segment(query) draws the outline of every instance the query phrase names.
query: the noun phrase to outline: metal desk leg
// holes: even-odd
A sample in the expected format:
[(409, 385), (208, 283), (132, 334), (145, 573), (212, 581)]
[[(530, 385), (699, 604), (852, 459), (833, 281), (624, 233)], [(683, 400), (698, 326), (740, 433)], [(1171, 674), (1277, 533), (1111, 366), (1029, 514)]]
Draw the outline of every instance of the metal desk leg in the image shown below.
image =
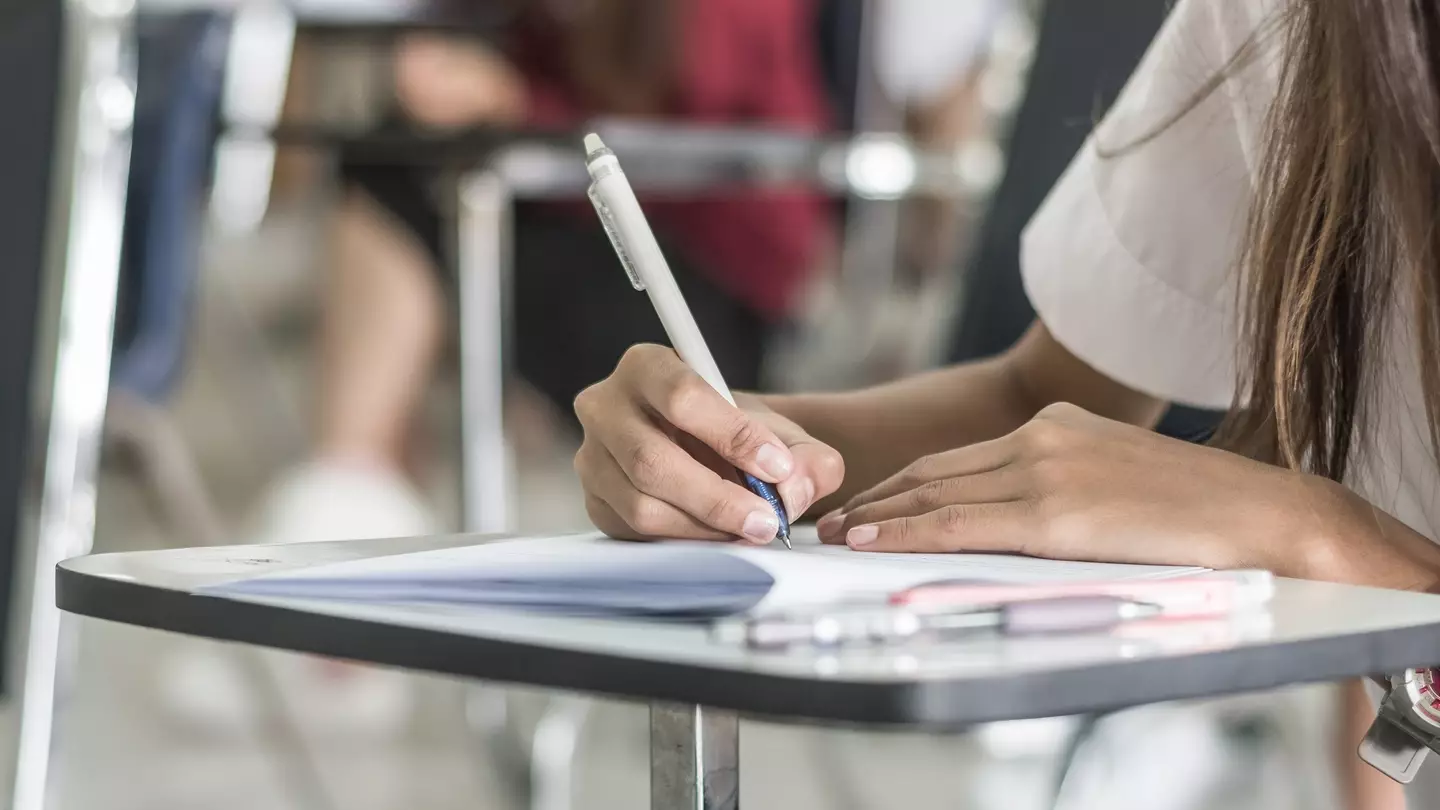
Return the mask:
[[(19, 618), (27, 623), (15, 776), (11, 807), (15, 810), (41, 810), (47, 798), (58, 690), (66, 684), (68, 649), (54, 599), (55, 565), (64, 558), (88, 552), (93, 541), (96, 473), (100, 434), (107, 398), (135, 89), (129, 25), (132, 3), (95, 1), (66, 3), (68, 44), (67, 65), (79, 94), (65, 114), (57, 151), (57, 175), (68, 179), (68, 187), (56, 187), (70, 214), (60, 258), (46, 272), (59, 274), (45, 283), (58, 287), (59, 309), (52, 355), (44, 345), (37, 350), (37, 369), (55, 369), (48, 399), (48, 417), (36, 420), (47, 429), (37, 525), (31, 550), (28, 601)], [(56, 312), (45, 312), (41, 318), (56, 319)]]
[(459, 311), (462, 418), (462, 446), (463, 527), (468, 531), (499, 532), (510, 528), (510, 486), (512, 464), (504, 433), (503, 392), (506, 365), (504, 359), (508, 313), (507, 281), (511, 196), (502, 178), (495, 172), (481, 172), (461, 178), (459, 185), (457, 264), (460, 290)]
[(651, 810), (739, 810), (739, 734), (738, 717), (734, 713), (694, 706), (695, 705), (651, 704), (651, 762), (650, 766)]

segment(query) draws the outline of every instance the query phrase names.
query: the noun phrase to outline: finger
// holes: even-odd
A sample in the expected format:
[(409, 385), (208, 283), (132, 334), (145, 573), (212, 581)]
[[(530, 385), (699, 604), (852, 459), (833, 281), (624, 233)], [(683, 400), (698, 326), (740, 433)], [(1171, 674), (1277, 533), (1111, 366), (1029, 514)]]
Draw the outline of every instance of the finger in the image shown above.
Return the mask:
[(929, 513), (856, 526), (846, 533), (846, 544), (857, 550), (871, 552), (905, 552), (936, 553), (965, 551), (1027, 553), (1034, 545), (1036, 523), (1024, 501), (947, 506)]
[[(691, 516), (672, 506), (650, 496), (618, 486), (603, 485), (587, 496), (587, 512), (596, 526), (608, 535), (623, 539), (649, 540), (662, 539), (733, 540), (733, 536), (706, 526)], [(616, 475), (623, 479), (623, 474), (616, 469)]]
[(848, 513), (865, 504), (885, 499), (933, 481), (988, 472), (1004, 466), (1014, 459), (1016, 453), (1015, 442), (1010, 435), (918, 459), (899, 472), (877, 485), (851, 498), (841, 510)]
[(642, 403), (661, 418), (704, 443), (733, 465), (768, 482), (779, 482), (788, 478), (794, 470), (794, 459), (784, 443), (762, 421), (731, 404), (687, 365), (671, 349), (655, 346), (637, 346), (626, 352), (618, 373), (631, 375)]
[(844, 460), (837, 451), (825, 444), (807, 437), (797, 442), (788, 441), (783, 430), (776, 430), (780, 437), (788, 445), (796, 464), (794, 473), (778, 486), (779, 493), (787, 508), (787, 514), (792, 521), (801, 519), (816, 502), (836, 491), (844, 481)]
[(608, 536), (620, 539), (638, 540), (643, 539), (606, 503), (597, 496), (587, 493), (585, 497), (585, 506), (587, 515), (595, 527)]
[(619, 539), (632, 540), (686, 539), (720, 541), (733, 541), (732, 537), (706, 528), (696, 523), (693, 533), (674, 532), (662, 535), (646, 535), (635, 530), (613, 509), (606, 502), (594, 495), (587, 495), (585, 501), (587, 514), (595, 527), (608, 536)]
[[(622, 457), (595, 447), (590, 454), (603, 457), (586, 460), (588, 489), (611, 506), (632, 528), (644, 535), (692, 538), (740, 537), (757, 544), (767, 544), (775, 538), (780, 524), (769, 503), (738, 485), (721, 478), (674, 446), (657, 428), (642, 427), (634, 438), (618, 437), (616, 444), (624, 448)], [(630, 458), (628, 467), (617, 458)]]
[(1015, 467), (1004, 467), (990, 472), (931, 481), (884, 499), (861, 505), (851, 511), (844, 513), (841, 525), (826, 527), (832, 532), (846, 532), (857, 526), (928, 514), (949, 506), (964, 506), (1024, 500), (1032, 495), (1030, 479)]

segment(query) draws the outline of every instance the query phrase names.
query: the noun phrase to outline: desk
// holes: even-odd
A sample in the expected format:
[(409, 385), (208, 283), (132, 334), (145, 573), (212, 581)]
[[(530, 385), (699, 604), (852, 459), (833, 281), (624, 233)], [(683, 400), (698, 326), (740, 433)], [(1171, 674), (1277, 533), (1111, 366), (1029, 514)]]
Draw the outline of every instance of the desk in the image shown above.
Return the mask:
[(193, 595), (196, 589), (233, 578), (325, 563), (460, 545), (485, 539), (476, 535), (157, 551), (80, 557), (60, 563), (56, 599), (62, 610), (138, 626), (453, 675), (645, 700), (651, 704), (651, 797), (654, 810), (736, 808), (738, 801), (738, 715), (743, 714), (796, 722), (900, 727), (944, 732), (979, 722), (1079, 713), (1162, 701), (1264, 689), (1295, 683), (1334, 680), (1434, 662), (1440, 646), (1440, 597), (1284, 579), (1264, 620), (1190, 634), (1177, 631), (1162, 644), (1106, 639), (984, 639), (933, 648), (924, 654), (901, 650), (832, 655), (814, 652), (756, 653), (712, 642), (700, 626), (633, 621), (587, 620), (499, 613), (462, 617), (431, 609), (287, 600), (246, 602)]

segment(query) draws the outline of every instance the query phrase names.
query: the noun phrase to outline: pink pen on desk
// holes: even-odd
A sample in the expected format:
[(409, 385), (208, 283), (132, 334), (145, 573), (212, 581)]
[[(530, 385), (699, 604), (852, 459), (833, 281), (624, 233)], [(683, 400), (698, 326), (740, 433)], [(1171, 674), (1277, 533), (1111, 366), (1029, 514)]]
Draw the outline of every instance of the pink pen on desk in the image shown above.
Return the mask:
[(1189, 575), (1175, 578), (1018, 584), (948, 580), (922, 584), (894, 594), (889, 599), (890, 604), (920, 610), (950, 610), (968, 605), (978, 606), (1072, 597), (1098, 596), (1119, 598), (1154, 605), (1165, 618), (1182, 618), (1230, 613), (1262, 605), (1269, 601), (1274, 591), (1273, 576), (1266, 570), (1237, 570)]

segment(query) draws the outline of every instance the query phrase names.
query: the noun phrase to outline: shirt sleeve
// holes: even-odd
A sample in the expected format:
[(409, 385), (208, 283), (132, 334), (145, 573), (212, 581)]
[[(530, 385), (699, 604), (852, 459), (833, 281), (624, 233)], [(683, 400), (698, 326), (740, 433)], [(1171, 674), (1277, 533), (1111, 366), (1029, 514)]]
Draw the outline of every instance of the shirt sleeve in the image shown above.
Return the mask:
[[(1041, 320), (1064, 347), (1099, 371), (1132, 388), (1171, 401), (1216, 409), (1230, 405), (1235, 390), (1237, 342), (1237, 261), (1251, 196), (1251, 163), (1258, 124), (1274, 93), (1269, 60), (1261, 56), (1225, 74), (1232, 57), (1256, 32), (1255, 12), (1232, 0), (1181, 0), (1121, 95), (1027, 227), (1022, 239), (1021, 264), (1025, 288)], [(1226, 75), (1220, 88), (1201, 94), (1208, 80)], [(1193, 104), (1176, 122), (1166, 121)]]

